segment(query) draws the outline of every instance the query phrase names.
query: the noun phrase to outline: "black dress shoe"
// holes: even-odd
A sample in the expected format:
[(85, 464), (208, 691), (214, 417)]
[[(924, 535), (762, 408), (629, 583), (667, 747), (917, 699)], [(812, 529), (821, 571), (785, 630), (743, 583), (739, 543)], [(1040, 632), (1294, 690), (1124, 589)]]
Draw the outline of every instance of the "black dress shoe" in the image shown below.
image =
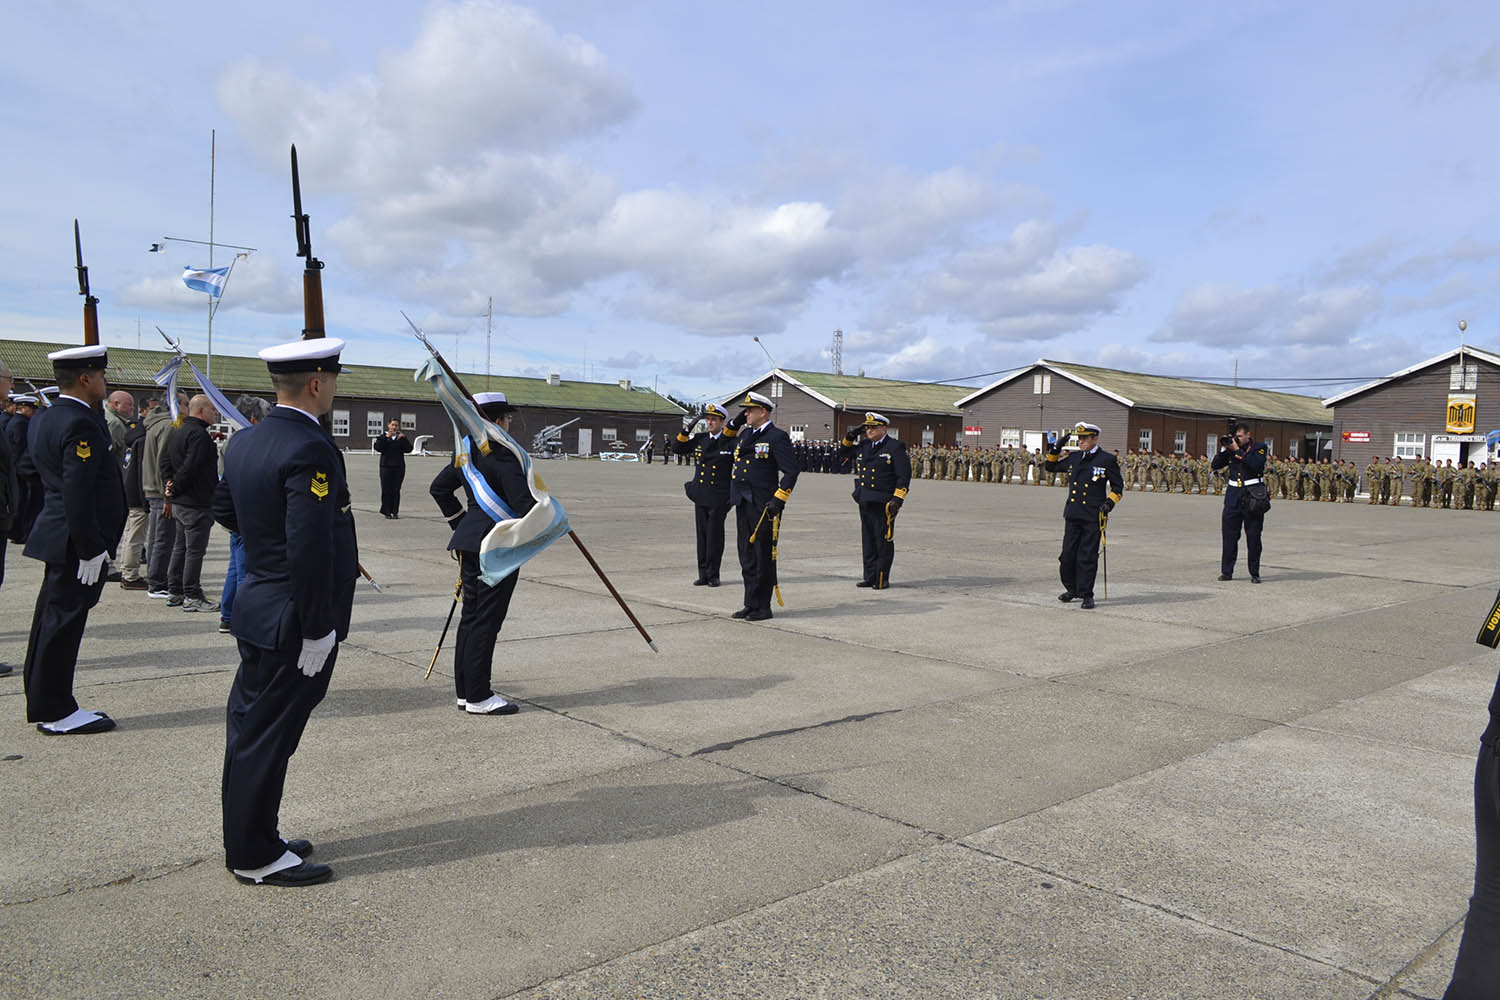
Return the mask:
[(889, 582), (882, 583), (878, 582), (870, 585), (870, 589), (879, 590), (889, 589), (890, 585)]
[(1219, 574), (1218, 580), (1222, 582), (1232, 580), (1232, 575), (1228, 574)]
[(710, 587), (720, 587), (720, 581), (718, 577), (714, 577), (709, 580), (707, 584)]
[(1070, 591), (1066, 591), (1059, 595), (1057, 599), (1061, 602), (1066, 603), (1073, 601), (1075, 599), (1076, 595)]
[(305, 839), (295, 839), (293, 840), (285, 841), (285, 848), (302, 859), (305, 859), (312, 855), (314, 848), (311, 842)]
[(693, 581), (693, 586), (704, 586), (708, 584), (708, 580), (701, 577)]
[(13, 672), (13, 667), (7, 664), (0, 663), (0, 676), (6, 676)]
[(236, 873), (235, 878), (244, 884), (261, 884), (288, 887), (296, 887), (320, 884), (328, 881), (332, 875), (332, 869), (327, 865), (305, 861), (300, 864), (268, 875), (259, 881)]
[(745, 619), (753, 612), (748, 608), (743, 608), (731, 614), (732, 619)]
[(1251, 575), (1250, 579), (1253, 584), (1257, 584), (1261, 583), (1261, 578), (1257, 575)]
[(867, 588), (875, 586), (871, 581), (866, 580), (862, 580), (856, 584), (857, 587), (862, 588)]
[(1095, 608), (1095, 600), (1091, 597), (1084, 597), (1080, 605), (1081, 609), (1086, 610), (1091, 610)]
[(771, 619), (773, 617), (772, 612), (768, 609), (758, 609), (748, 612), (745, 616), (745, 620), (750, 621), (762, 621)]
[(37, 723), (37, 731), (47, 735), (83, 735), (107, 732), (116, 728), (116, 722), (105, 714), (99, 712), (99, 718), (66, 731), (60, 731), (48, 728), (41, 723)]

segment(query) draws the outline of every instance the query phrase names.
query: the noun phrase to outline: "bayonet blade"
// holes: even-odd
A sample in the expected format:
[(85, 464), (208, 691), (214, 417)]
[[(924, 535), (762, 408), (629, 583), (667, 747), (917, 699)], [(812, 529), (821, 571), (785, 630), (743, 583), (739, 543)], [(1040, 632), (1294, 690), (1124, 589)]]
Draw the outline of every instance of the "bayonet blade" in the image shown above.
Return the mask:
[(75, 248), (78, 277), (80, 289), (79, 294), (90, 297), (90, 293), (87, 270), (83, 263), (80, 229), (78, 221), (75, 217)]

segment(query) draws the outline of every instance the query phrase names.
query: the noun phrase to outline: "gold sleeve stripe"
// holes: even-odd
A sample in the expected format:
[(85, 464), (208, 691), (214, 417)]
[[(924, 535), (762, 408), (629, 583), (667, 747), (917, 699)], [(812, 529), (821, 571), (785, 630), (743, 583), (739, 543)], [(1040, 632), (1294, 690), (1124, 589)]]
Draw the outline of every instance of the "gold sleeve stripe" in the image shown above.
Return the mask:
[(677, 434), (677, 440), (680, 442), (685, 443), (690, 440), (684, 431)]
[(1060, 454), (1056, 453), (1048, 453), (1045, 457), (1047, 461), (1055, 462), (1060, 459)]
[(905, 488), (899, 488), (895, 490), (893, 495), (897, 498), (904, 500), (909, 490)]
[(1121, 495), (1113, 492), (1110, 492), (1108, 495), (1110, 500), (1115, 503), (1118, 504), (1122, 499)]
[(784, 502), (788, 500), (790, 496), (790, 490), (783, 488), (779, 488), (774, 494), (776, 498)]
[(736, 429), (726, 424), (721, 434), (726, 437), (735, 437), (737, 433)]

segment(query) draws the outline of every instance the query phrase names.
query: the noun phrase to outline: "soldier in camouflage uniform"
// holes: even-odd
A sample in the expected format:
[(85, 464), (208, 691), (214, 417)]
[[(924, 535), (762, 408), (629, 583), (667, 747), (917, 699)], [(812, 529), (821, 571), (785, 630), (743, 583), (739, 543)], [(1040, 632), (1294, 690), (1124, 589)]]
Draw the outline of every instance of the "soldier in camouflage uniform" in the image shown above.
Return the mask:
[(1465, 463), (1458, 473), (1457, 478), (1457, 490), (1461, 501), (1462, 509), (1470, 510), (1474, 508), (1475, 489), (1477, 477), (1477, 472), (1472, 461)]
[(1452, 465), (1452, 460), (1448, 459), (1445, 464), (1438, 465), (1437, 475), (1438, 489), (1442, 507), (1446, 509), (1451, 508), (1456, 476), (1456, 471)]

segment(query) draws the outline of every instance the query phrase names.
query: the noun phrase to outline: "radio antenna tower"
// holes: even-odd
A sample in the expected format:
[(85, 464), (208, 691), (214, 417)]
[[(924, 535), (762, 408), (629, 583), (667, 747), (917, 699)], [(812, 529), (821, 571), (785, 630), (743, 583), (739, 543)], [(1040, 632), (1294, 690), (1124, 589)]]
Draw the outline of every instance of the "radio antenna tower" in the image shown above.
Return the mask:
[(833, 334), (830, 356), (833, 374), (842, 375), (842, 354), (843, 334), (841, 329), (836, 329)]

